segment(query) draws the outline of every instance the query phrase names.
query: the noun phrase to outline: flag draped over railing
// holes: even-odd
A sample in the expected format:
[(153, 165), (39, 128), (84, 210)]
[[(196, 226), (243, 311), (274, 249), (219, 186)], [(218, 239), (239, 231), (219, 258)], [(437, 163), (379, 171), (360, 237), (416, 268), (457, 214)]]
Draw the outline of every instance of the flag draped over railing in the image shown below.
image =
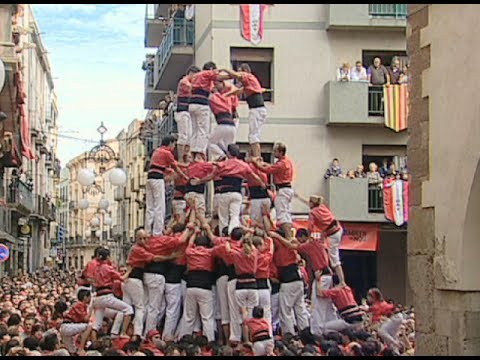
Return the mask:
[(263, 38), (264, 32), (264, 14), (267, 8), (267, 4), (240, 4), (240, 28), (242, 37), (248, 41), (255, 45), (259, 44)]
[(408, 105), (408, 93), (407, 84), (402, 84), (398, 85), (388, 85), (384, 86), (384, 108), (385, 126), (397, 132), (407, 129)]
[(408, 203), (409, 199), (408, 194), (409, 191), (408, 182), (398, 179), (387, 179), (384, 183), (384, 211), (386, 219), (394, 223), (399, 227), (408, 222)]

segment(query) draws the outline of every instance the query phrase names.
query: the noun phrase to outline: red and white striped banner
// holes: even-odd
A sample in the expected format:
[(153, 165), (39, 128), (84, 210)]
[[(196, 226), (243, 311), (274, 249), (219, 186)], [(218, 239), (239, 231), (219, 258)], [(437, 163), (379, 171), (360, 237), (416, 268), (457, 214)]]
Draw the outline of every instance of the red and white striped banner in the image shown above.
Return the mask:
[(240, 4), (240, 22), (241, 34), (243, 38), (249, 41), (255, 45), (259, 44), (263, 38), (264, 32), (264, 14), (267, 8), (267, 4)]

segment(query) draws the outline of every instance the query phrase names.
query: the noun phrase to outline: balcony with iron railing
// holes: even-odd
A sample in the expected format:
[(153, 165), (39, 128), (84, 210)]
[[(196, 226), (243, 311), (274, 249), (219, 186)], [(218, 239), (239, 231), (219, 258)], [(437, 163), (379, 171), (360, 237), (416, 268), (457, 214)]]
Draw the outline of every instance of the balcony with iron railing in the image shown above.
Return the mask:
[(146, 4), (145, 21), (145, 30), (144, 47), (157, 47), (160, 45), (163, 38), (166, 26), (168, 19), (165, 17), (155, 13), (155, 4)]
[(407, 4), (326, 4), (327, 8), (327, 22), (326, 26), (327, 30), (332, 30), (336, 29), (340, 30), (369, 29), (384, 29), (405, 31), (406, 25), (406, 18), (408, 11)]
[(8, 192), (8, 203), (16, 210), (18, 210), (23, 213), (28, 212), (26, 213), (35, 212), (34, 195), (33, 197), (32, 187), (18, 179), (10, 181)]
[(164, 37), (157, 51), (155, 59), (155, 90), (175, 91), (177, 86), (177, 82), (180, 77), (185, 74), (188, 67), (193, 64), (194, 56), (195, 30), (195, 25), (193, 20), (187, 20), (183, 18), (174, 18), (170, 20)]
[(155, 64), (154, 66), (155, 55), (147, 55), (146, 59), (144, 63), (143, 68), (145, 72), (144, 93), (144, 109), (155, 109), (159, 108), (160, 102), (167, 93), (166, 91), (155, 90), (154, 85), (155, 80), (155, 76), (154, 72)]

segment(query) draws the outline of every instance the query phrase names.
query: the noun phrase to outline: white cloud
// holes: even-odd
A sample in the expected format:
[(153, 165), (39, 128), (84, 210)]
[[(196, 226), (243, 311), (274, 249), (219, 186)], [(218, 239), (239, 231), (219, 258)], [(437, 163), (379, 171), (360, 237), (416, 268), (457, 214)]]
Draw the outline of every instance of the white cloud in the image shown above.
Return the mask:
[(53, 12), (57, 13), (60, 12), (76, 12), (91, 13), (96, 12), (97, 6), (93, 4), (33, 4), (34, 11)]

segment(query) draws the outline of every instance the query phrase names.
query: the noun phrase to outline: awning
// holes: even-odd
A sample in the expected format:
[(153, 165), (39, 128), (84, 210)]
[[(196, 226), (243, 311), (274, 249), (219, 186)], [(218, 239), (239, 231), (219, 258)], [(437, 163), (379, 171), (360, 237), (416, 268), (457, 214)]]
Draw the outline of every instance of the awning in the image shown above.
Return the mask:
[[(379, 248), (379, 224), (353, 223), (342, 222), (341, 224), (344, 230), (340, 247), (341, 250), (364, 251), (377, 251)], [(308, 220), (294, 220), (293, 225), (296, 229), (301, 228), (308, 228)]]

